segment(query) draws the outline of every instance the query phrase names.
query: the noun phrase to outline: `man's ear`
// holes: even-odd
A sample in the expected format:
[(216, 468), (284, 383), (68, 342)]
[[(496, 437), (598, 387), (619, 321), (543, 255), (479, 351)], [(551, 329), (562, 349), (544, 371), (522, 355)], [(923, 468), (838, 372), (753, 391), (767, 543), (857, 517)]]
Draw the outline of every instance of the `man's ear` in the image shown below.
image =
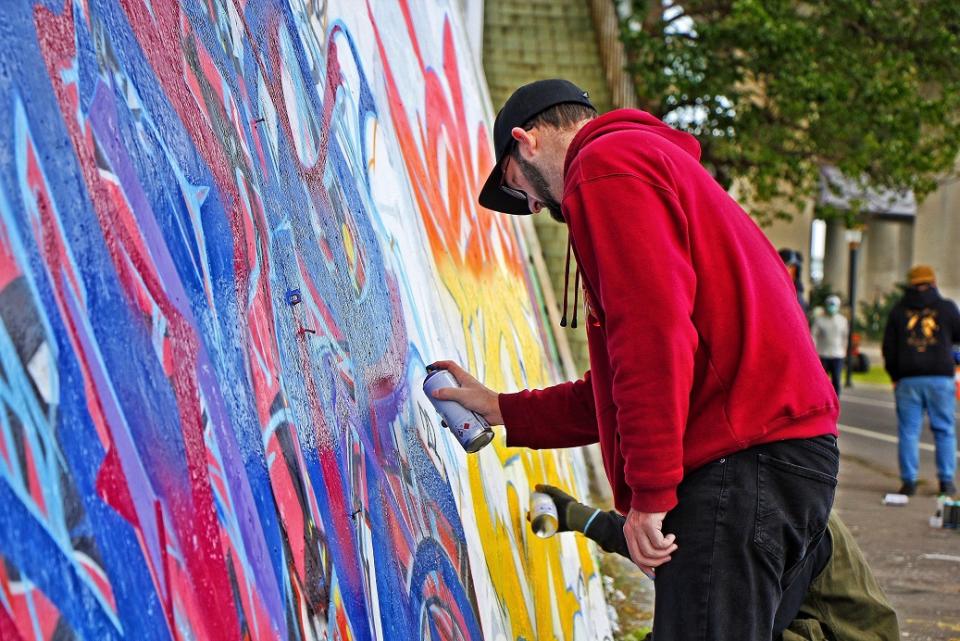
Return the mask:
[(519, 127), (514, 127), (511, 131), (511, 135), (517, 143), (517, 145), (522, 157), (529, 158), (537, 152), (539, 147), (537, 138), (532, 132)]

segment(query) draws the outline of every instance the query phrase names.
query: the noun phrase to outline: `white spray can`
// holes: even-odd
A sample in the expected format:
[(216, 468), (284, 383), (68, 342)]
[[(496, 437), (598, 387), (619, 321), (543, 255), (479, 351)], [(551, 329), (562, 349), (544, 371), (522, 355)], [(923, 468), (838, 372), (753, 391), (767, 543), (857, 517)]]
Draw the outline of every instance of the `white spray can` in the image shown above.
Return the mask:
[(440, 400), (433, 397), (433, 391), (443, 388), (461, 387), (454, 376), (444, 369), (433, 369), (427, 376), (423, 383), (423, 390), (428, 399), (441, 416), (445, 424), (456, 437), (467, 453), (475, 453), (484, 447), (492, 440), (494, 433), (487, 421), (480, 415), (465, 408), (455, 401)]

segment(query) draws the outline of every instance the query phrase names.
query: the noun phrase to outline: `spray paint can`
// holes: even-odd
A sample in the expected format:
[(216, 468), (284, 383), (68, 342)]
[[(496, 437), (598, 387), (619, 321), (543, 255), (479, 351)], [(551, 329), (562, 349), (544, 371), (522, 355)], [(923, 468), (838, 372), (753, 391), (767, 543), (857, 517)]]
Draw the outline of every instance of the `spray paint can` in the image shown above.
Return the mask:
[(433, 392), (440, 388), (461, 387), (454, 376), (444, 369), (433, 369), (427, 376), (423, 383), (423, 390), (428, 399), (440, 415), (448, 428), (456, 437), (467, 453), (475, 453), (488, 444), (494, 436), (493, 430), (484, 418), (478, 414), (465, 408), (457, 402), (440, 400), (433, 397)]
[(949, 529), (957, 529), (960, 525), (960, 505), (957, 501), (948, 500), (944, 502), (943, 511), (943, 527)]
[(944, 510), (946, 502), (946, 498), (943, 496), (938, 497), (936, 502), (937, 508), (934, 515), (930, 517), (929, 522), (930, 527), (937, 528), (944, 528)]
[(532, 492), (530, 498), (530, 519), (533, 531), (540, 538), (548, 538), (553, 536), (557, 532), (558, 526), (558, 514), (556, 506), (551, 496), (547, 494), (539, 492)]

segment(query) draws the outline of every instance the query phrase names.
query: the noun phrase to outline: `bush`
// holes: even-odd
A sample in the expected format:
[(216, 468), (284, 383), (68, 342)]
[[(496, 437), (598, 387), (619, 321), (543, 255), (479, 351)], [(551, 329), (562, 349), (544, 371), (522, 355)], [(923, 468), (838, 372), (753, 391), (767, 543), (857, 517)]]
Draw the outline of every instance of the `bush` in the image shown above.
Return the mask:
[(877, 297), (872, 301), (860, 301), (860, 312), (857, 322), (857, 329), (865, 338), (876, 341), (882, 340), (886, 322), (892, 308), (901, 298), (907, 285), (899, 282), (894, 289)]

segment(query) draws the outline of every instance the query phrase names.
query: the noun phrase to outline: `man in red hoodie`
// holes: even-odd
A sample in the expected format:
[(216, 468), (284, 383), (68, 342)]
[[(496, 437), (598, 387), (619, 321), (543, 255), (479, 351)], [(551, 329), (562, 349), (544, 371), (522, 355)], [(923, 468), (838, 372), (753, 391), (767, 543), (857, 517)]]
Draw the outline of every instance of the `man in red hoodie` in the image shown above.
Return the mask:
[(697, 140), (638, 110), (617, 110), (598, 117), (585, 92), (565, 80), (544, 80), (520, 87), (507, 101), (493, 126), (497, 162), (478, 199), (488, 209), (520, 215), (547, 209), (567, 226), (576, 263), (573, 324), (577, 323), (578, 284), (582, 277), (591, 368), (580, 381), (512, 394), (496, 394), (451, 361), (435, 363), (457, 376), (462, 388), (439, 390), (438, 397), (457, 401), (507, 429), (507, 445), (537, 448), (571, 447), (599, 442), (617, 510), (626, 515), (624, 532), (633, 561), (648, 570), (656, 568), (655, 639), (769, 640), (783, 592), (798, 578), (824, 532), (834, 496), (839, 455), (836, 445), (838, 399), (823, 373), (791, 281), (777, 253), (751, 219), (700, 165)]

